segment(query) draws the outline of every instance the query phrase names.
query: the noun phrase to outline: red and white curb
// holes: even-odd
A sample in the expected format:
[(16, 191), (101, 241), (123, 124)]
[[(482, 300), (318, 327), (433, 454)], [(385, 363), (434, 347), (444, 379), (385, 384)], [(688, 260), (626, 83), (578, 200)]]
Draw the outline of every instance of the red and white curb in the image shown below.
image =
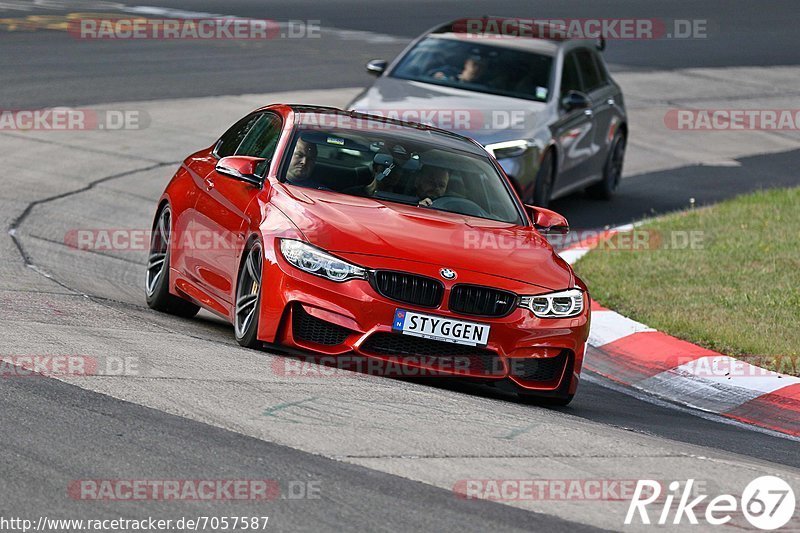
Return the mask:
[[(800, 378), (781, 374), (764, 369), (670, 336), (592, 302), (592, 323), (584, 367), (590, 371), (622, 384), (673, 402), (778, 432), (800, 437)], [(616, 233), (633, 229), (631, 224), (602, 232), (596, 237), (582, 241), (558, 253), (572, 265), (595, 246), (597, 242), (608, 238)]]

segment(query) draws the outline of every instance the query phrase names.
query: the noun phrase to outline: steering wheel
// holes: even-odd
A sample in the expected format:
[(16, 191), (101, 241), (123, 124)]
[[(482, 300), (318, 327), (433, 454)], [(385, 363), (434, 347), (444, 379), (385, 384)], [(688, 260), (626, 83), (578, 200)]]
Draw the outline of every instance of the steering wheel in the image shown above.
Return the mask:
[(443, 74), (442, 79), (447, 79), (452, 80), (456, 79), (460, 71), (459, 72), (456, 68), (449, 65), (442, 65), (442, 66), (431, 68), (426, 71), (424, 75), (430, 78), (434, 78), (437, 73)]
[(486, 218), (490, 215), (485, 210), (476, 203), (466, 198), (455, 196), (442, 196), (432, 201), (430, 207), (446, 211), (450, 211), (462, 214)]

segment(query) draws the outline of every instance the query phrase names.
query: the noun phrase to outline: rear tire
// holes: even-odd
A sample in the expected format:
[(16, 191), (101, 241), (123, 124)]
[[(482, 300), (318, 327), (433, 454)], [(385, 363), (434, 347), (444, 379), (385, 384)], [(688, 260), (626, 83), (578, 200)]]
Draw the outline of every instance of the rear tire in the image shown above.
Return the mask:
[(536, 181), (534, 187), (533, 201), (534, 205), (545, 208), (549, 205), (556, 176), (553, 151), (548, 149), (543, 159), (536, 177)]
[(240, 345), (249, 348), (261, 348), (262, 344), (257, 338), (260, 309), (260, 300), (262, 284), (263, 250), (261, 243), (257, 240), (253, 240), (246, 248), (238, 274), (234, 314), (234, 320), (235, 338)]
[(626, 137), (623, 133), (619, 132), (615, 135), (604, 169), (603, 180), (587, 188), (587, 192), (594, 198), (604, 200), (610, 200), (618, 187), (621, 180), (626, 146)]
[(170, 262), (171, 248), (170, 244), (172, 219), (170, 206), (166, 205), (157, 213), (152, 233), (145, 282), (145, 293), (148, 306), (155, 310), (186, 318), (194, 317), (199, 311), (200, 307), (169, 293)]

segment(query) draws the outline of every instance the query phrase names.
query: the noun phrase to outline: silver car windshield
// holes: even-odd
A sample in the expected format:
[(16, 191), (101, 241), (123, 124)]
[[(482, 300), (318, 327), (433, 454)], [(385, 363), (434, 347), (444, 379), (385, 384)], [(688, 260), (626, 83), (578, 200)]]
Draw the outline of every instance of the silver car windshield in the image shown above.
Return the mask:
[[(281, 178), (289, 184), (325, 190), (382, 201), (395, 202), (515, 224), (522, 224), (519, 208), (502, 176), (491, 163), (488, 157), (475, 153), (477, 148), (466, 141), (435, 143), (438, 134), (408, 128), (377, 124), (382, 128), (388, 128), (392, 131), (318, 128), (300, 126), (289, 149)], [(460, 150), (453, 145), (465, 144), (465, 150)]]
[(538, 101), (547, 101), (551, 91), (551, 71), (553, 63), (552, 57), (527, 51), (436, 37), (429, 37), (422, 40), (408, 52), (390, 74), (391, 77), (453, 87), (473, 91)]

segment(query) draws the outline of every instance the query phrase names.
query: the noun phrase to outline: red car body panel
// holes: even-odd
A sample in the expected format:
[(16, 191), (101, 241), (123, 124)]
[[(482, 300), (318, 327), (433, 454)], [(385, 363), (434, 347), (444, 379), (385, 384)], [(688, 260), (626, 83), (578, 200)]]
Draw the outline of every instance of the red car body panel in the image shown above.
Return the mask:
[[(190, 235), (211, 234), (220, 236), (209, 250), (197, 243), (181, 241), (173, 245), (170, 268), (170, 293), (194, 302), (232, 322), (237, 278), (246, 243), (254, 237), (262, 241), (264, 254), (258, 333), (258, 340), (319, 354), (333, 355), (350, 353), (388, 360), (392, 357), (365, 349), (369, 336), (380, 332), (389, 333), (396, 308), (490, 324), (492, 328), (486, 349), (496, 353), (504, 371), (492, 376), (454, 371), (452, 375), (511, 380), (525, 390), (576, 392), (591, 320), (587, 296), (583, 312), (574, 318), (540, 319), (527, 309), (518, 307), (505, 317), (491, 318), (460, 315), (448, 309), (448, 297), (454, 284), (465, 283), (502, 289), (521, 295), (533, 295), (576, 287), (587, 288), (529, 222), (524, 226), (284, 184), (277, 177), (292, 133), (296, 114), (290, 106), (278, 105), (265, 107), (283, 118), (282, 136), (261, 189), (221, 174), (214, 169), (218, 160), (211, 146), (188, 157), (167, 186), (158, 206), (168, 202), (173, 212), (173, 233)], [(367, 280), (356, 279), (340, 283), (307, 273), (290, 265), (279, 252), (278, 237), (303, 240), (365, 268), (407, 272), (439, 279), (446, 286), (442, 304), (436, 308), (418, 307), (383, 297)], [(298, 312), (352, 331), (342, 343), (331, 347), (296, 338), (291, 324)], [(570, 361), (554, 379), (534, 382), (509, 374), (509, 364), (517, 359), (553, 358), (567, 349)], [(443, 266), (457, 271), (458, 277), (453, 281), (442, 280), (438, 272)]]
[(418, 207), (341, 194), (329, 191), (288, 187), (280, 185), (272, 201), (284, 211), (292, 213), (292, 219), (310, 242), (323, 249), (338, 253), (347, 252), (401, 259), (416, 258), (459, 270), (465, 269), (480, 272), (497, 271), (497, 265), (503, 264), (502, 277), (518, 280), (526, 280), (531, 286), (527, 292), (538, 293), (571, 287), (573, 282), (572, 273), (543, 237), (529, 227), (434, 210), (423, 210)]

